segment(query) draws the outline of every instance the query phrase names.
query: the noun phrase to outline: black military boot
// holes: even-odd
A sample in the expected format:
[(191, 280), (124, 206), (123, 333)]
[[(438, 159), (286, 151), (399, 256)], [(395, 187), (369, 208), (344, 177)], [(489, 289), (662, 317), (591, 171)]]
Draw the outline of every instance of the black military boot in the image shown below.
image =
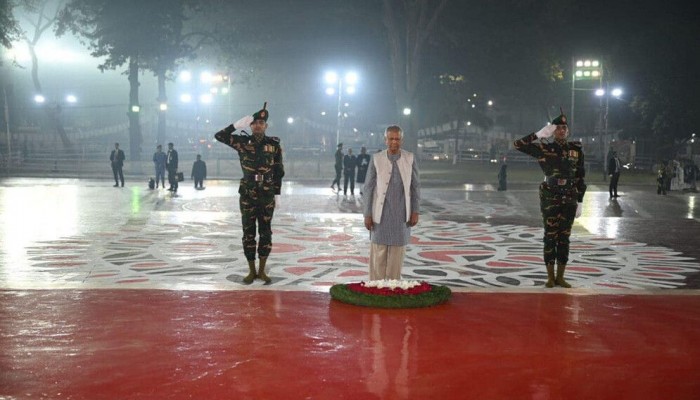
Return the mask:
[(549, 288), (553, 288), (555, 284), (554, 266), (554, 262), (546, 264), (546, 266), (548, 279), (546, 283), (545, 282), (545, 287)]
[(249, 273), (244, 279), (243, 277), (243, 282), (246, 284), (251, 284), (256, 278), (257, 277), (256, 272), (255, 261), (253, 260), (248, 260), (249, 269)]
[(257, 277), (265, 282), (265, 284), (270, 284), (272, 280), (271, 279), (271, 278), (266, 275), (265, 270), (266, 263), (267, 259), (267, 257), (260, 257), (259, 260), (259, 267)]
[(567, 283), (564, 279), (564, 273), (566, 268), (566, 264), (560, 263), (557, 264), (556, 278), (555, 283), (559, 286), (563, 287), (564, 288), (571, 288), (571, 285)]

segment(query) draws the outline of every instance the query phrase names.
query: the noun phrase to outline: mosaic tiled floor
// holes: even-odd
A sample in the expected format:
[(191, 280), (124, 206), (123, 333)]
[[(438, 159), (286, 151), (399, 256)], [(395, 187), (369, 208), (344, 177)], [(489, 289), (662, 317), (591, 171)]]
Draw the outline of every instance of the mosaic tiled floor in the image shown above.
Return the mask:
[[(176, 211), (153, 211), (106, 230), (40, 242), (26, 249), (27, 263), (15, 268), (4, 268), (0, 279), (7, 288), (48, 288), (134, 287), (227, 290), (245, 288), (240, 280), (248, 272), (241, 245), (240, 214), (230, 206), (238, 201), (229, 196), (183, 200)], [(503, 216), (517, 211), (510, 207), (473, 201), (427, 202), (420, 224), (413, 231), (412, 244), (408, 247), (403, 274), (404, 278), (426, 280), (456, 288), (485, 288), (496, 287), (531, 288), (543, 285), (546, 278), (541, 255), (541, 228), (515, 225), (495, 225), (485, 222), (464, 223), (445, 220), (451, 215)], [(359, 198), (337, 196), (307, 196), (277, 211), (273, 225), (273, 252), (268, 263), (273, 282), (269, 287), (323, 290), (336, 283), (367, 279), (368, 235), (362, 224)], [(685, 288), (687, 274), (700, 272), (699, 263), (668, 248), (579, 233), (573, 235), (567, 278), (576, 288), (616, 289)], [(313, 211), (327, 209), (330, 204), (338, 209), (339, 213), (317, 213)], [(251, 287), (261, 287), (259, 280)]]

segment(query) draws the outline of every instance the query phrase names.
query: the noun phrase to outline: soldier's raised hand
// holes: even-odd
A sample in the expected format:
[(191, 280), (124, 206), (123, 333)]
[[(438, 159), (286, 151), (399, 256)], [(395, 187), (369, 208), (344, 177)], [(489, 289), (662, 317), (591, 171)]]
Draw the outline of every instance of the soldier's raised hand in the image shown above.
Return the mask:
[(542, 139), (543, 138), (547, 138), (551, 137), (556, 129), (556, 125), (552, 124), (548, 124), (541, 129), (537, 132), (535, 134), (538, 138)]
[(253, 121), (253, 117), (249, 115), (247, 115), (237, 121), (233, 124), (235, 129), (240, 130), (247, 128), (249, 128), (251, 124)]
[(575, 215), (575, 218), (579, 218), (582, 214), (582, 203), (577, 203), (577, 207)]

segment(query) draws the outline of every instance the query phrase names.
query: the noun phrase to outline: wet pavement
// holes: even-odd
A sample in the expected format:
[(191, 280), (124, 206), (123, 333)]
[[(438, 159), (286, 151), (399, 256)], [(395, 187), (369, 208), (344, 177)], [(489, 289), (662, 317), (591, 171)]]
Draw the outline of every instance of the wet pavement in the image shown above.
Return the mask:
[(326, 291), (332, 284), (367, 279), (368, 235), (362, 224), (360, 197), (334, 194), (324, 181), (286, 182), (273, 224), (273, 250), (269, 262), (272, 285), (242, 285), (247, 268), (242, 252), (236, 181), (208, 181), (201, 192), (182, 183), (177, 196), (141, 185), (115, 189), (109, 180), (7, 178), (0, 183), (0, 398), (415, 398), (419, 396), (461, 398), (468, 392), (480, 398), (693, 398), (700, 390), (700, 291), (700, 225), (695, 193), (674, 192), (658, 197), (653, 186), (621, 187), (619, 199), (608, 199), (607, 188), (589, 185), (582, 216), (574, 226), (567, 279), (575, 289), (545, 289), (541, 250), (541, 223), (536, 183), (512, 185), (503, 193), (488, 185), (446, 185), (424, 181), (421, 218), (409, 246), (402, 276), (448, 286), (455, 292), (449, 304), (422, 310), (371, 310), (331, 302)]
[[(141, 187), (114, 188), (101, 180), (70, 180), (6, 179), (0, 189), (1, 258), (0, 265), (0, 287), (9, 289), (96, 288), (157, 288), (229, 290), (247, 288), (240, 283), (248, 268), (242, 253), (240, 219), (235, 181), (209, 181), (205, 190), (196, 190), (183, 184), (177, 195)], [(541, 223), (537, 193), (532, 185), (511, 185), (511, 190), (499, 192), (489, 185), (467, 185), (452, 187), (424, 187), (421, 222), (413, 231), (412, 245), (408, 247), (403, 276), (468, 289), (501, 287), (526, 290), (540, 287), (545, 280), (541, 254)], [(646, 186), (624, 191), (618, 199), (609, 199), (607, 193), (591, 187), (586, 195), (583, 216), (574, 225), (568, 278), (578, 289), (696, 289), (700, 287), (699, 208), (695, 207), (696, 194), (678, 193), (659, 197)], [(284, 184), (281, 207), (276, 211), (273, 226), (273, 251), (269, 263), (275, 289), (327, 290), (334, 283), (364, 279), (367, 275), (368, 235), (362, 224), (360, 196), (340, 196), (318, 182), (292, 182)]]

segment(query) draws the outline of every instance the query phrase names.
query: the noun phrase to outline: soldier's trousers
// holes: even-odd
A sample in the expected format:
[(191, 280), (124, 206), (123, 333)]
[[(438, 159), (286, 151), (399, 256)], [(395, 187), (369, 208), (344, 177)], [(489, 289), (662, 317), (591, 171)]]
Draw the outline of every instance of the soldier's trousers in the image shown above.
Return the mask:
[[(272, 237), (271, 223), (273, 216), (275, 204), (274, 197), (274, 192), (262, 186), (246, 187), (242, 185), (239, 189), (240, 197), (239, 201), (242, 220), (243, 235), (242, 239), (242, 243), (245, 256), (248, 261), (255, 261), (256, 250), (259, 257), (267, 257), (270, 253), (272, 246), (271, 235)], [(256, 248), (256, 228), (259, 235), (259, 241)]]
[(562, 264), (566, 264), (568, 260), (571, 229), (574, 221), (577, 207), (577, 202), (575, 198), (571, 196), (564, 196), (555, 194), (548, 190), (540, 188), (540, 204), (544, 226), (544, 250), (543, 255), (545, 264), (551, 264), (556, 261)]

